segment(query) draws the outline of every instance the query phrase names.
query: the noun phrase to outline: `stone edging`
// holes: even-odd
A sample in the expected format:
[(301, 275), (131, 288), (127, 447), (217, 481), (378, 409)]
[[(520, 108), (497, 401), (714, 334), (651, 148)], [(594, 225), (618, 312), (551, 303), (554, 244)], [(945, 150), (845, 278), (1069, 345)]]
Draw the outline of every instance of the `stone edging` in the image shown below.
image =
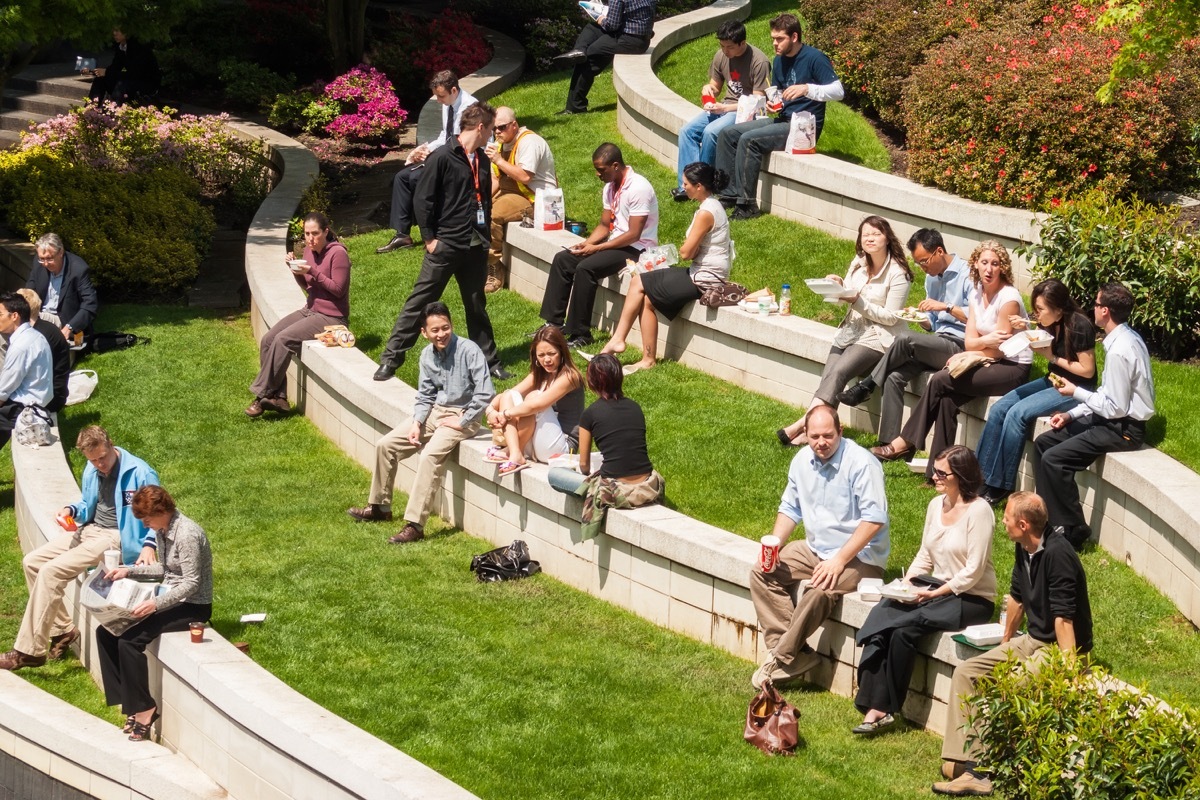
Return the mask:
[[(903, 242), (918, 227), (940, 228), (951, 252), (970, 253), (980, 240), (995, 238), (1011, 250), (1020, 243), (1040, 241), (1039, 221), (1044, 215), (975, 202), (895, 176), (820, 154), (794, 156), (778, 152), (771, 155), (760, 185), (759, 203), (766, 210), (785, 219), (797, 221), (842, 238), (855, 239), (859, 222), (870, 213), (888, 218)], [(618, 56), (613, 61), (613, 79), (617, 95), (618, 127), (623, 136), (673, 171), (677, 165), (677, 136), (684, 125), (702, 109), (671, 91), (655, 74), (652, 66), (679, 44), (715, 31), (724, 20), (748, 17), (750, 0), (719, 0), (707, 7), (655, 23), (655, 36), (647, 54)], [(1027, 292), (1032, 286), (1029, 262), (1013, 255), (1014, 269), (1018, 287)]]

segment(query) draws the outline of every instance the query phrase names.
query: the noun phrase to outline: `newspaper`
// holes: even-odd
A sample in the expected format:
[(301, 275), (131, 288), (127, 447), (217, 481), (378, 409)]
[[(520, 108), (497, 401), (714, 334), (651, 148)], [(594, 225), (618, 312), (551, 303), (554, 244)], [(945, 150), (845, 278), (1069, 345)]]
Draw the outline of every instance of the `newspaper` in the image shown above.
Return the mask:
[(85, 583), (81, 595), (81, 601), (99, 623), (113, 634), (119, 636), (142, 619), (131, 613), (140, 604), (155, 597), (161, 588), (161, 582), (141, 582), (127, 578), (111, 581), (107, 579), (105, 569), (101, 567), (93, 571)]

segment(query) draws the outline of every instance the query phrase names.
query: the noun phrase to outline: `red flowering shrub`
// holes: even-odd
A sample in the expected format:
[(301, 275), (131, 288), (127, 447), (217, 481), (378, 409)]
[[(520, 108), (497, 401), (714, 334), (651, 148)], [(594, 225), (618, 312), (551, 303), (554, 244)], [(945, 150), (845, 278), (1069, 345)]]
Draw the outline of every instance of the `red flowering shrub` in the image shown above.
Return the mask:
[(908, 135), (910, 177), (971, 199), (1012, 206), (1040, 208), (1098, 187), (1115, 194), (1160, 187), (1168, 181), (1171, 168), (1165, 158), (1176, 134), (1179, 91), (1192, 92), (1174, 74), (1161, 74), (1150, 80), (1127, 83), (1112, 105), (1101, 106), (1095, 98), (1096, 89), (1105, 81), (1120, 40), (1092, 32), (1096, 10), (1077, 5), (1071, 8), (1054, 7), (1038, 26), (1013, 25), (993, 30), (973, 30), (930, 51), (903, 89), (903, 112)]
[(323, 128), (329, 135), (339, 138), (374, 139), (396, 133), (402, 128), (407, 118), (407, 112), (402, 108), (390, 82), (384, 74), (366, 65), (360, 65), (337, 78), (326, 86), (322, 98), (329, 105), (335, 106), (339, 113)]
[(861, 104), (873, 110), (883, 122), (898, 128), (904, 127), (900, 102), (904, 81), (923, 60), (927, 50), (954, 36), (991, 25), (1001, 14), (1006, 22), (1032, 22), (1040, 18), (1049, 6), (1050, 0), (878, 0), (863, 4), (846, 3), (842, 0), (815, 0), (804, 7), (811, 30), (805, 32), (806, 39), (830, 56), (835, 69), (848, 93)]

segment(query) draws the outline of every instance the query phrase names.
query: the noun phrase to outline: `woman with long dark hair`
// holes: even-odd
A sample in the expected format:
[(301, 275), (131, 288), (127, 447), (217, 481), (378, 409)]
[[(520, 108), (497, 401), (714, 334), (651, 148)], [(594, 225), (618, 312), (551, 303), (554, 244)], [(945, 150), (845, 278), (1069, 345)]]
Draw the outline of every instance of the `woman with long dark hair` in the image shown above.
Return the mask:
[(349, 312), (350, 262), (347, 249), (332, 233), (329, 220), (324, 214), (313, 212), (305, 216), (303, 222), (304, 252), (303, 263), (287, 262), (294, 278), (308, 296), (304, 307), (283, 317), (270, 328), (260, 342), (260, 370), (250, 388), (256, 399), (245, 410), (246, 415), (253, 418), (261, 416), (266, 409), (285, 413), (291, 410), (287, 397), (286, 372), (292, 356), (298, 355), (303, 342), (312, 338), (327, 326), (347, 324)]
[(655, 269), (632, 277), (619, 322), (611, 339), (602, 349), (601, 353), (622, 353), (626, 348), (626, 339), (635, 320), (640, 319), (643, 359), (629, 371), (652, 367), (656, 364), (658, 323), (656, 313), (661, 313), (669, 320), (673, 320), (687, 304), (699, 299), (705, 288), (728, 280), (732, 258), (732, 244), (726, 212), (715, 196), (728, 182), (728, 175), (703, 162), (694, 162), (683, 169), (683, 187), (689, 198), (700, 203), (679, 250), (681, 258), (692, 262), (688, 269)]
[[(1048, 363), (1049, 375), (1024, 384), (1007, 393), (989, 408), (986, 424), (978, 444), (977, 451), (985, 485), (982, 495), (991, 505), (997, 505), (1014, 490), (1019, 463), (1030, 427), (1038, 417), (1069, 410), (1079, 403), (1076, 399), (1060, 395), (1050, 376), (1057, 376), (1089, 390), (1096, 389), (1095, 328), (1091, 319), (1081, 313), (1065, 284), (1056, 279), (1047, 279), (1037, 284), (1030, 293), (1034, 316), (1038, 326), (1053, 337), (1049, 344)], [(1014, 330), (1026, 330), (1030, 326), (1018, 315), (1010, 320)]]
[(505, 442), (488, 448), (484, 457), (487, 462), (500, 464), (499, 475), (506, 475), (524, 469), (529, 458), (545, 463), (557, 455), (569, 453), (578, 443), (580, 418), (585, 402), (583, 377), (572, 360), (567, 342), (560, 329), (548, 325), (536, 331), (530, 349), (530, 372), (514, 388), (496, 395), (487, 409), (486, 416), (495, 438), (498, 431)]
[[(860, 223), (855, 247), (856, 253), (844, 278), (832, 274), (825, 277), (850, 290), (839, 301), (848, 306), (821, 374), (821, 381), (809, 405), (838, 406), (837, 396), (851, 379), (868, 374), (883, 356), (899, 331), (905, 329), (906, 323), (898, 315), (905, 305), (913, 276), (901, 243), (886, 219), (872, 214)], [(802, 446), (807, 443), (803, 417), (775, 432), (782, 446)]]
[(991, 555), (995, 519), (989, 505), (977, 495), (983, 482), (975, 455), (963, 445), (954, 445), (934, 458), (934, 484), (938, 493), (928, 504), (920, 549), (905, 573), (905, 580), (917, 587), (914, 604), (885, 599), (872, 609), (855, 639), (863, 648), (859, 666), (859, 688), (855, 702), (865, 719), (852, 731), (857, 734), (874, 734), (893, 724), (904, 703), (913, 671), (918, 641), (924, 635), (938, 631), (956, 631), (991, 619), (997, 586)]

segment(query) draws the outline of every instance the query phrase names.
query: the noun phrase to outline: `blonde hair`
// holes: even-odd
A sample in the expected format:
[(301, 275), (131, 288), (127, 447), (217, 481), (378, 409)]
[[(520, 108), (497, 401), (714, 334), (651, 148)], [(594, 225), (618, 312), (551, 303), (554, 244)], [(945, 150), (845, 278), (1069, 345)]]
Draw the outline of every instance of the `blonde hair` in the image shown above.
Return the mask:
[(42, 305), (41, 299), (37, 293), (31, 289), (27, 288), (21, 288), (15, 292), (27, 300), (30, 310), (30, 318), (31, 322), (36, 321), (39, 316)]
[(106, 430), (98, 425), (88, 425), (79, 432), (76, 442), (76, 447), (81, 451), (85, 452), (102, 445), (107, 445), (111, 446), (112, 442), (110, 437)]
[(1032, 492), (1022, 491), (1011, 495), (1007, 500), (1008, 507), (1012, 509), (1014, 517), (1026, 521), (1034, 532), (1040, 537), (1044, 530), (1048, 521), (1048, 512), (1044, 500), (1038, 495)]
[(969, 269), (969, 277), (972, 284), (978, 287), (981, 283), (977, 263), (983, 252), (990, 250), (995, 253), (1000, 264), (1002, 276), (1006, 284), (1014, 285), (1014, 278), (1011, 257), (1007, 249), (1002, 244), (995, 240), (987, 240), (980, 243), (973, 251), (968, 261)]

